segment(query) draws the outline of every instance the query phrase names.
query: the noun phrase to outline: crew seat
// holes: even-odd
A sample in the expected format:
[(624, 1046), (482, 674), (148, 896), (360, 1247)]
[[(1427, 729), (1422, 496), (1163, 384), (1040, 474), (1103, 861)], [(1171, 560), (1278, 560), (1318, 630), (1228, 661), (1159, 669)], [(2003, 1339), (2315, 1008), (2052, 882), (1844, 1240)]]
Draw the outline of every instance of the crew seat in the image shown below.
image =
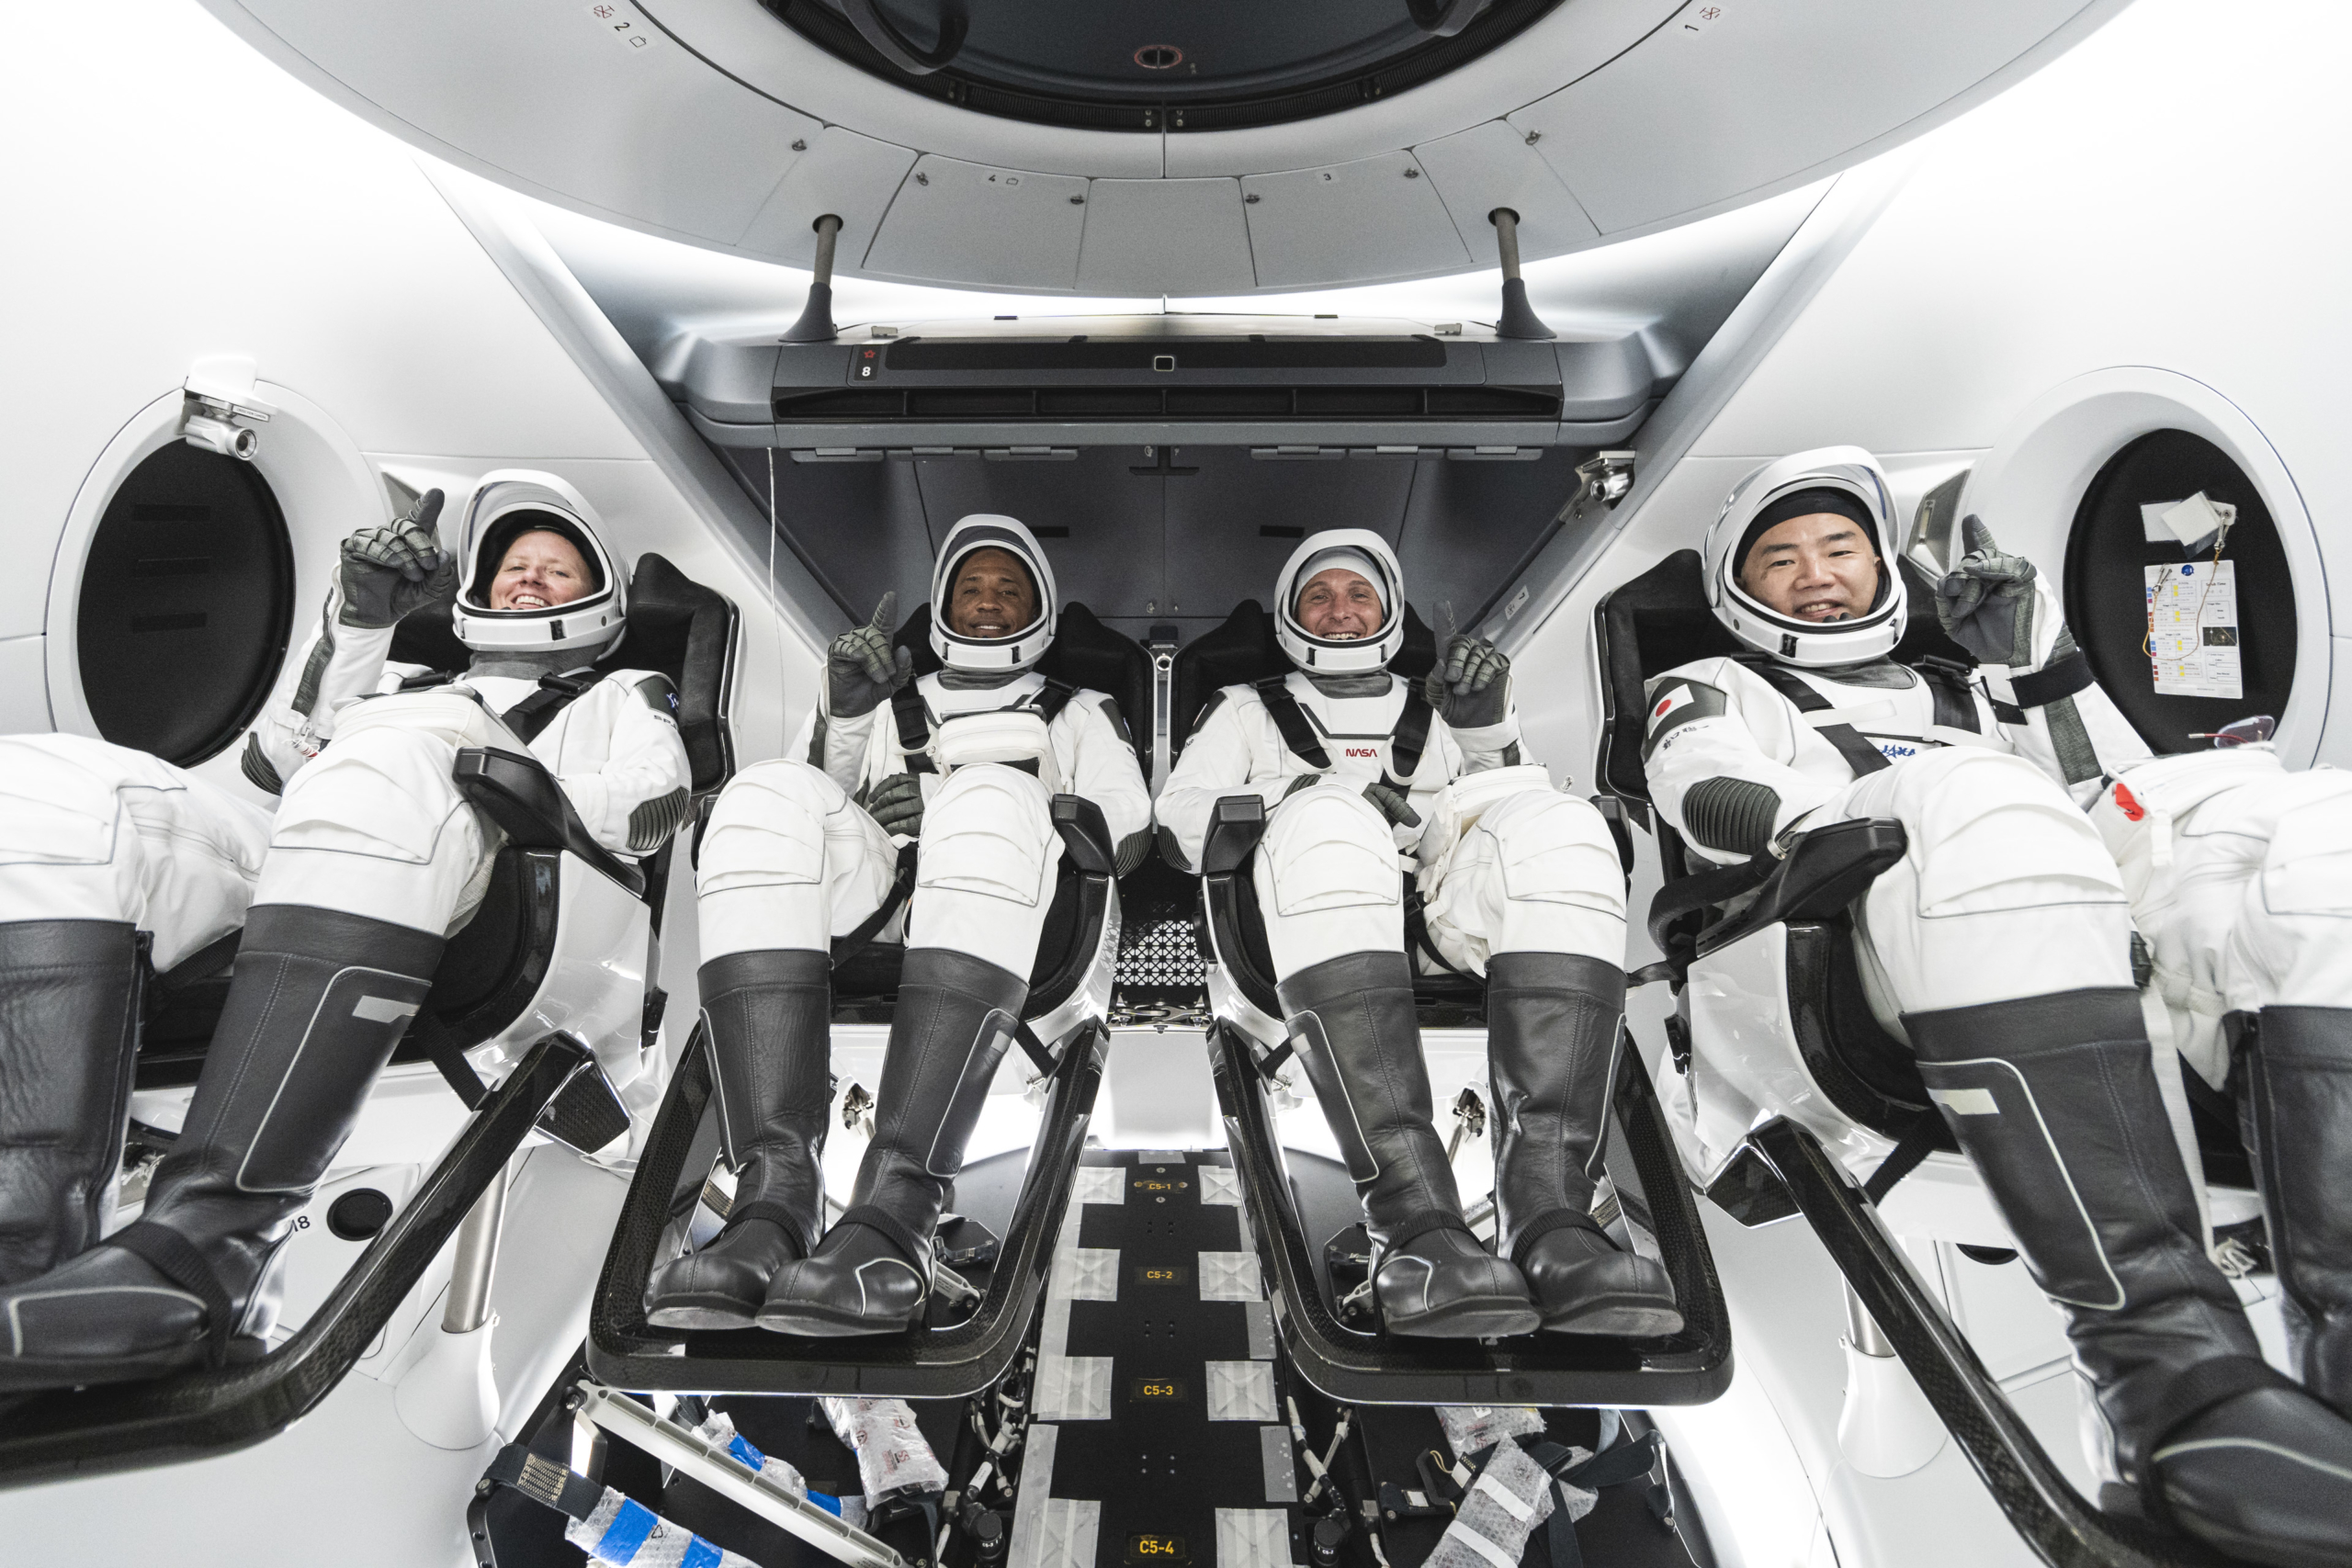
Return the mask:
[[(1310, 1245), (1276, 1131), (1272, 1092), (1289, 1084), (1282, 1070), (1292, 1055), (1250, 868), (1268, 812), (1254, 794), (1220, 800), (1204, 845), (1199, 880), (1199, 931), (1208, 967), (1209, 1041), (1214, 1076), (1267, 1278), (1288, 1305), (1276, 1318), (1293, 1365), (1326, 1396), (1352, 1403), (1657, 1406), (1712, 1401), (1730, 1383), (1729, 1319), (1690, 1192), (1678, 1171), (1661, 1109), (1638, 1062), (1628, 1050), (1613, 1108), (1634, 1164), (1634, 1183), (1648, 1201), (1655, 1235), (1685, 1317), (1684, 1331), (1666, 1339), (1638, 1340), (1541, 1334), (1489, 1343), (1406, 1338), (1349, 1325), (1336, 1310), (1320, 1237)], [(1216, 689), (1283, 674), (1291, 669), (1261, 604), (1245, 601), (1225, 622), (1175, 656), (1170, 739), (1186, 736)], [(1425, 1027), (1483, 1024), (1484, 980), (1449, 974), (1417, 953), (1415, 1002)], [(1403, 679), (1421, 679), (1435, 665), (1435, 637), (1408, 604), (1405, 642), (1390, 671)], [(1404, 884), (1409, 912), (1417, 903), (1410, 877)], [(1408, 913), (1408, 944), (1419, 921)]]
[[(567, 815), (548, 774), (533, 760), (461, 753), (459, 787), (506, 830), (481, 908), (449, 941), (419, 1017), (390, 1059), (392, 1066), (432, 1061), (470, 1107), (544, 1035), (563, 1031), (594, 1052), (607, 1078), (624, 1085), (648, 1066), (666, 1000), (655, 982), (660, 921), (677, 840), (634, 863), (603, 852)], [(714, 798), (735, 769), (729, 710), (739, 634), (737, 608), (724, 596), (688, 579), (662, 555), (645, 554), (633, 570), (628, 634), (595, 667), (657, 671), (673, 682), (695, 806)], [(237, 942), (235, 933), (151, 980), (136, 1082), (142, 1090), (195, 1082), (227, 993)], [(440, 672), (463, 672), (473, 655), (455, 636), (447, 605), (406, 616), (394, 634), (390, 659)], [(570, 1129), (573, 1139), (604, 1131), (600, 1145), (620, 1134), (616, 1111), (589, 1098), (577, 1106), (590, 1119)]]
[[(588, 1364), (598, 1378), (627, 1389), (927, 1398), (964, 1397), (998, 1382), (1026, 1339), (1066, 1213), (1103, 1066), (1123, 921), (1113, 844), (1100, 807), (1078, 795), (1057, 795), (1051, 810), (1066, 852), (1040, 942), (1018, 1044), (1035, 1071), (1031, 1089), (1042, 1096), (1043, 1117), (1003, 1238), (971, 1266), (980, 1299), (965, 1316), (935, 1292), (938, 1324), (895, 1336), (812, 1340), (760, 1331), (684, 1332), (654, 1329), (647, 1323), (644, 1295), (652, 1273), (686, 1247), (718, 1147), (708, 1060), (696, 1030), (650, 1134), (592, 1306)], [(1082, 604), (1063, 606), (1054, 643), (1037, 669), (1050, 679), (1112, 695), (1129, 728), (1151, 711), (1153, 664), (1142, 647), (1105, 626)], [(833, 978), (835, 1022), (880, 1024), (891, 1021), (905, 948), (896, 940), (838, 943)], [(899, 627), (892, 642), (910, 650), (918, 676), (942, 667), (930, 646), (927, 605)], [(911, 890), (913, 859), (904, 859), (894, 900)]]

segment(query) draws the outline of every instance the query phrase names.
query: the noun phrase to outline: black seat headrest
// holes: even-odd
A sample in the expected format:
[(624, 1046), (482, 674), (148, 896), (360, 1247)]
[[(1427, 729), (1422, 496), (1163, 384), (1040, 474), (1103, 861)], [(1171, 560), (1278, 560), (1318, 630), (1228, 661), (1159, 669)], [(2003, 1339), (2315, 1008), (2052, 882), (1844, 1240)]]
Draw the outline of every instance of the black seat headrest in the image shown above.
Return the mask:
[[(1648, 679), (1700, 659), (1745, 651), (1745, 646), (1721, 625), (1706, 604), (1701, 558), (1695, 550), (1679, 550), (1604, 596), (1595, 613), (1604, 690), (1604, 719), (1597, 774), (1603, 786), (1623, 799), (1648, 800), (1642, 753)], [(1907, 592), (1905, 632), (1893, 657), (1905, 663), (1928, 656), (1973, 666), (1973, 658), (1945, 636), (1935, 615), (1932, 587), (1911, 560), (1899, 559)]]
[[(1256, 600), (1245, 600), (1221, 624), (1183, 647), (1174, 659), (1170, 720), (1171, 753), (1180, 751), (1202, 709), (1218, 689), (1286, 674), (1295, 667), (1276, 639), (1274, 620)], [(1436, 660), (1435, 636), (1408, 604), (1405, 607), (1405, 637), (1397, 655), (1389, 665), (1390, 671), (1409, 680), (1427, 675)]]
[[(662, 555), (650, 553), (639, 558), (631, 575), (627, 635), (595, 664), (598, 668), (650, 670), (667, 675), (679, 693), (678, 722), (697, 794), (718, 787), (732, 773), (734, 754), (726, 707), (727, 668), (735, 638), (736, 608), (725, 596), (685, 577)], [(395, 631), (390, 659), (455, 673), (468, 670), (473, 655), (454, 634), (449, 605), (436, 604), (404, 617)]]
[[(1136, 641), (1104, 625), (1084, 604), (1073, 602), (1061, 606), (1053, 642), (1036, 667), (1038, 672), (1069, 685), (1100, 691), (1112, 697), (1144, 757), (1148, 760), (1152, 706), (1152, 668), (1150, 657)], [(910, 649), (917, 676), (937, 671), (944, 667), (930, 644), (931, 607), (921, 605), (894, 634), (892, 644)]]

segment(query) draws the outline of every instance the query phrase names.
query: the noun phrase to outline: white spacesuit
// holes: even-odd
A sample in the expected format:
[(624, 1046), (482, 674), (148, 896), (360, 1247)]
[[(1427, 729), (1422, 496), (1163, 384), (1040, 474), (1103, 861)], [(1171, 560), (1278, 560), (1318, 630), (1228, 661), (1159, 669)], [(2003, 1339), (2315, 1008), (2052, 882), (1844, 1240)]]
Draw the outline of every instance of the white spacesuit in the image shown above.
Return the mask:
[[(1949, 634), (1980, 661), (1976, 672), (1890, 660), (1906, 622), (1903, 576), (1882, 558), (1893, 535), (1885, 479), (1868, 452), (1838, 446), (1762, 466), (1736, 487), (1705, 542), (1705, 585), (1718, 619), (1755, 652), (1685, 664), (1650, 682), (1645, 757), (1652, 800), (1698, 853), (1723, 863), (1785, 853), (1793, 835), (1842, 819), (1894, 818), (1905, 827), (1908, 852), (1852, 906), (1860, 965), (1875, 1013), (1913, 1048), (1930, 1093), (1987, 1185), (2041, 1287), (2062, 1308), (2107, 1431), (2102, 1464), (2165, 1515), (2225, 1550), (2264, 1562), (2343, 1562), (2352, 1551), (2352, 1425), (2267, 1368), (2231, 1285), (2206, 1255), (2195, 1190), (2159, 1083), (2173, 1053), (2152, 1049), (2132, 974), (2134, 923), (2156, 951), (2180, 1045), (2211, 1081), (2222, 1081), (2221, 1014), (2292, 1000), (2316, 1012), (2352, 1001), (2343, 937), (2352, 802), (2328, 775), (2284, 775), (2268, 755), (2219, 753), (2156, 761), (2092, 680), (2046, 582), (1969, 518), (1967, 558), (1939, 585), (1937, 610)], [(2351, 1032), (2294, 1027), (2287, 1063), (2269, 1064), (2305, 1089), (2333, 1041), (2334, 1129), (2320, 1130), (2310, 1093), (2278, 1114), (2343, 1162)], [(2315, 1217), (2334, 1245), (2334, 1302), (2345, 1302), (2344, 1221)], [(2328, 813), (2305, 844), (2335, 861), (2297, 859), (2286, 824)], [(2158, 814), (2137, 801), (2142, 790), (2173, 814), (2165, 850)], [(2286, 909), (2262, 897), (2273, 886), (2293, 887)]]
[[(1563, 793), (1521, 752), (1506, 661), (1487, 641), (1450, 636), (1427, 683), (1389, 673), (1406, 629), (1402, 573), (1387, 543), (1368, 530), (1331, 530), (1305, 540), (1276, 582), (1276, 637), (1297, 669), (1281, 679), (1222, 689), (1204, 708), (1157, 804), (1164, 856), (1196, 868), (1217, 800), (1256, 794), (1271, 809), (1252, 874), (1282, 1005), (1309, 1077), (1356, 1180), (1375, 1248), (1374, 1291), (1390, 1330), (1426, 1337), (1480, 1337), (1544, 1328), (1610, 1334), (1670, 1334), (1681, 1325), (1663, 1269), (1619, 1247), (1589, 1219), (1623, 1001), (1624, 879), (1608, 827), (1589, 803)], [(1498, 1258), (1470, 1235), (1432, 1116), (1412, 996), (1403, 873), (1411, 872), (1426, 921), (1423, 962), (1487, 976), (1490, 1067), (1498, 1120)], [(1356, 612), (1329, 598), (1336, 585), (1362, 600)]]
[[(471, 498), (455, 552), (435, 537), (441, 492), (428, 492), (408, 517), (348, 539), (318, 632), (282, 682), (243, 760), (248, 777), (283, 794), (275, 816), (145, 754), (69, 735), (0, 739), (0, 1075), (36, 1092), (0, 1098), (0, 1192), (11, 1247), (0, 1255), (0, 1388), (115, 1381), (256, 1351), (277, 1311), (274, 1257), (427, 993), (446, 941), (479, 907), (501, 836), (458, 793), (451, 773), (459, 748), (487, 745), (538, 757), (600, 844), (620, 855), (656, 850), (684, 818), (690, 773), (665, 676), (617, 667), (628, 585), (578, 492), (552, 476), (505, 471), (486, 477)], [(140, 1220), (93, 1247), (113, 1188), (138, 1032), (140, 945), (159, 972), (240, 930), (232, 982), (178, 1142), (153, 1177)], [(455, 628), (475, 657), (458, 677), (386, 666), (393, 628), (403, 615), (452, 597)]]
[[(929, 639), (945, 668), (913, 680), (910, 650), (890, 647), (891, 594), (868, 624), (834, 641), (824, 701), (786, 758), (746, 767), (720, 795), (700, 842), (698, 874), (703, 1017), (714, 1047), (721, 1129), (738, 1188), (725, 1231), (657, 1276), (649, 1295), (650, 1321), (669, 1327), (761, 1326), (820, 1337), (903, 1330), (921, 1308), (932, 1280), (932, 1235), (998, 1064), (1019, 1021), (1064, 852), (1049, 814), (1055, 794), (1077, 794), (1101, 807), (1125, 872), (1148, 851), (1150, 797), (1123, 720), (1108, 695), (1052, 682), (1035, 669), (1051, 645), (1058, 617), (1051, 567), (1026, 526), (1007, 516), (967, 515), (950, 531), (934, 567)], [(906, 950), (870, 1143), (848, 1211), (825, 1231), (820, 1154), (830, 1105), (831, 944), (890, 933), (902, 919)], [(885, 910), (899, 862), (899, 839), (917, 843), (912, 897), (902, 916)]]

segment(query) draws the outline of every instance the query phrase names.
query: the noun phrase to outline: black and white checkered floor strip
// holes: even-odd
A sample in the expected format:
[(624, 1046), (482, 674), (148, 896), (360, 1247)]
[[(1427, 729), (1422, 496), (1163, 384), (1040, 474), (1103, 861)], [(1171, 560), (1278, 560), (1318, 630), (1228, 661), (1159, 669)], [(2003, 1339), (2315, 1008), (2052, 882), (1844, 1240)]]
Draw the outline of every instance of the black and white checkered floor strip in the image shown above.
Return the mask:
[(1043, 1314), (1031, 1426), (1007, 1568), (1287, 1568), (1295, 1559), (1298, 1487), (1274, 1355), (1273, 1322), (1240, 1205), (1240, 1185), (1221, 1154), (1092, 1151), (1085, 1156), (1058, 1244)]

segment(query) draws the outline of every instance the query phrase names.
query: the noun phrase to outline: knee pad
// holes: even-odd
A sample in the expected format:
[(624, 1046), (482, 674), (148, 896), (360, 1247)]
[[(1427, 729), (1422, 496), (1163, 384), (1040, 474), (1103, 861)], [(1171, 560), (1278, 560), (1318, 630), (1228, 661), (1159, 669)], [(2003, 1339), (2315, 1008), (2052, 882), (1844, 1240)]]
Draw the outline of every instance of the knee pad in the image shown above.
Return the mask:
[(1505, 895), (1509, 899), (1580, 906), (1623, 917), (1625, 878), (1614, 839), (1599, 811), (1585, 800), (1552, 791), (1510, 796), (1486, 810), (1473, 831), (1493, 837)]
[(441, 852), (452, 820), (468, 808), (452, 778), (457, 747), (434, 733), (386, 725), (370, 727), (338, 738), (286, 784), (272, 832), (272, 849), (328, 851), (414, 864), (429, 863)]
[(1386, 818), (1358, 792), (1341, 785), (1317, 785), (1278, 804), (1260, 849), (1272, 884), (1275, 914), (1290, 916), (1343, 908), (1397, 904), (1401, 897), (1399, 867), (1392, 831)]
[(117, 855), (117, 831), (126, 831), (118, 794), (123, 787), (181, 788), (168, 765), (151, 756), (79, 736), (43, 734), (0, 738), (0, 862), (44, 864), (106, 864)]
[(796, 760), (771, 760), (740, 771), (720, 794), (699, 841), (697, 891), (709, 892), (746, 886), (818, 883), (823, 878), (825, 819), (849, 807), (848, 795), (823, 771)]
[(2246, 889), (2239, 919), (2230, 937), (2226, 964), (2228, 1005), (2234, 1010), (2278, 1004), (2352, 1008), (2352, 794), (2312, 801), (2280, 816), (2260, 869)]
[(1894, 792), (1895, 805), (1910, 839), (1909, 857), (1917, 870), (1917, 909), (1922, 916), (1962, 915), (2072, 903), (2123, 903), (2125, 897), (2119, 870), (2092, 823), (2055, 783), (2025, 759), (1977, 749), (1955, 748), (1905, 765)]
[(1032, 908), (1049, 897), (1059, 850), (1046, 792), (1038, 778), (1008, 765), (980, 764), (959, 768), (927, 803), (918, 854), (917, 887), (967, 891)]

